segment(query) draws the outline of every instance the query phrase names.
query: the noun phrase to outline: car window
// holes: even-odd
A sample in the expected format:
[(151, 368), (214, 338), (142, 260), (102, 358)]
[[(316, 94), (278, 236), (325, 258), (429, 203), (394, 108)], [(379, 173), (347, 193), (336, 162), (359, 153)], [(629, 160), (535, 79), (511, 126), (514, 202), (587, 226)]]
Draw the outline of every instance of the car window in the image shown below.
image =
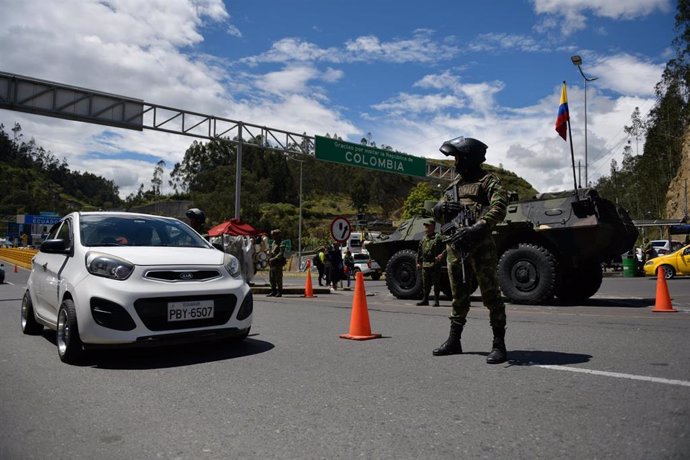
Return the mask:
[(57, 233), (56, 238), (61, 239), (65, 241), (65, 248), (69, 250), (72, 246), (72, 242), (71, 221), (68, 219), (64, 220)]
[(57, 223), (52, 226), (46, 239), (58, 239), (57, 235), (60, 228), (62, 224), (62, 221)]
[(80, 222), (81, 243), (85, 246), (162, 246), (185, 247), (207, 247), (208, 243), (181, 221), (150, 216), (120, 216), (98, 215), (82, 215)]

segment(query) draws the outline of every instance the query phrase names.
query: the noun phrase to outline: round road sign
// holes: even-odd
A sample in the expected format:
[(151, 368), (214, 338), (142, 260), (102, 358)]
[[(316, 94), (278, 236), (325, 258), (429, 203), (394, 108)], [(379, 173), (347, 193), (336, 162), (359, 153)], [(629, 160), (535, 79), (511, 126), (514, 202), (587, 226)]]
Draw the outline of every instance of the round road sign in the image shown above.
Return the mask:
[(340, 216), (335, 218), (334, 219), (330, 226), (331, 237), (332, 236), (334, 240), (340, 243), (346, 242), (350, 236), (351, 232), (351, 226), (349, 222), (345, 217)]

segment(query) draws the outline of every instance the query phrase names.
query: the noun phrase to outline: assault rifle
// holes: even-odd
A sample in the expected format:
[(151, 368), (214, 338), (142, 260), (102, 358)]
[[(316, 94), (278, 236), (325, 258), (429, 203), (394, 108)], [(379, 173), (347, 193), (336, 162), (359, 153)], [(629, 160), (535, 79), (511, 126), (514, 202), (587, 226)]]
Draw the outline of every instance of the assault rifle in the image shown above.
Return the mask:
[(478, 217), (475, 211), (469, 207), (460, 203), (454, 202), (449, 203), (445, 203), (445, 207), (444, 211), (446, 223), (441, 226), (440, 233), (444, 236), (443, 243), (451, 244), (454, 249), (459, 252), (463, 279), (463, 284), (466, 283), (466, 277), (464, 264), (465, 256), (465, 252), (462, 246), (461, 238), (462, 234), (461, 229), (470, 227), (476, 223)]

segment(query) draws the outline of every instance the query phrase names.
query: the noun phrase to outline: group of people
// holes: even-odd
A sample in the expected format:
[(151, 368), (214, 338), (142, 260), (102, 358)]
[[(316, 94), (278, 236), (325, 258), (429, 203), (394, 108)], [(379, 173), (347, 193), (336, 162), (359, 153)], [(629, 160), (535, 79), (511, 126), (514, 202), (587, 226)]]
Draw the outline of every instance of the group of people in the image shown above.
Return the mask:
[(351, 275), (354, 273), (354, 258), (350, 250), (346, 250), (344, 256), (341, 250), (340, 244), (336, 242), (327, 247), (322, 246), (312, 259), (313, 264), (318, 272), (318, 282), (319, 286), (327, 285), (333, 290), (337, 290), (338, 284), (341, 280), (347, 281), (347, 286), (350, 286)]
[[(457, 177), (445, 190), (443, 196), (433, 209), (434, 217), (425, 222), (425, 235), (419, 245), (417, 256), (417, 267), (421, 274), (423, 286), (423, 298), (417, 305), (428, 305), (432, 286), (434, 287), (434, 305), (439, 306), (441, 267), (445, 260), (448, 270), (452, 295), (449, 337), (431, 353), (435, 356), (462, 354), (461, 336), (467, 322), (472, 284), (469, 280), (476, 278), (481, 292), (483, 304), (488, 308), (493, 337), (492, 347), (485, 361), (490, 364), (502, 363), (508, 360), (505, 342), (506, 320), (505, 306), (502, 299), (496, 274), (497, 262), (496, 248), (490, 230), (506, 216), (508, 197), (498, 178), (481, 167), (488, 147), (482, 142), (472, 138), (458, 137), (443, 143), (439, 149), (444, 155), (454, 157)], [(323, 286), (323, 281), (334, 290), (345, 275), (349, 286), (350, 275), (354, 270), (354, 260), (348, 250), (344, 257), (337, 242), (327, 248), (323, 246), (313, 259), (318, 275), (319, 286)], [(268, 296), (281, 297), (283, 286), (283, 267), (285, 263), (285, 247), (280, 230), (275, 229), (270, 233), (273, 240), (269, 253), (269, 278), (271, 291)], [(204, 213), (195, 208), (186, 212), (191, 224), (198, 232), (205, 221)], [(453, 229), (446, 236), (436, 232), (436, 226), (445, 224)], [(455, 222), (462, 212), (477, 217), (470, 222), (466, 218), (460, 223)]]

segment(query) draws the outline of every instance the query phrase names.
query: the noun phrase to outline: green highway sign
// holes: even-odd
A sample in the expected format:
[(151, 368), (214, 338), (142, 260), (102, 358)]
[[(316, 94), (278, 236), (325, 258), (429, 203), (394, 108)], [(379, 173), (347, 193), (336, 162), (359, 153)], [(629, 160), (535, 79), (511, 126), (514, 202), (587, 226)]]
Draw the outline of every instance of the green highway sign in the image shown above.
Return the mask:
[(315, 159), (382, 171), (421, 177), (426, 177), (426, 159), (391, 151), (319, 136), (315, 136)]

